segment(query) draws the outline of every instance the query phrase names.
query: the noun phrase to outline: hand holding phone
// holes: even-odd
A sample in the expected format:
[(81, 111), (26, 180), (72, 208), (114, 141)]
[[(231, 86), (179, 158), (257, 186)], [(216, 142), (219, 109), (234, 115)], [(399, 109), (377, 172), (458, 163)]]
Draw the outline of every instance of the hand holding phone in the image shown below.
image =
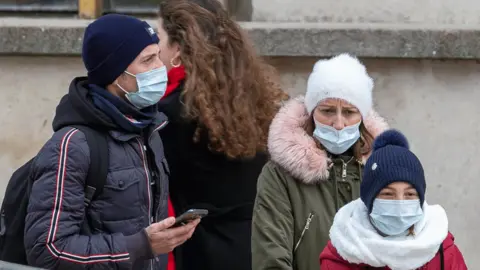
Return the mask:
[(171, 227), (176, 227), (184, 225), (196, 219), (201, 218), (202, 218), (208, 215), (208, 210), (204, 209), (190, 209), (181, 215), (177, 217), (173, 226)]
[(184, 226), (176, 227), (177, 228), (172, 227), (175, 222), (175, 217), (170, 217), (163, 220), (152, 224), (145, 229), (152, 250), (155, 255), (164, 254), (172, 251), (173, 249), (182, 244), (189, 239), (190, 239), (194, 232), (196, 227), (201, 220), (197, 219), (189, 223)]

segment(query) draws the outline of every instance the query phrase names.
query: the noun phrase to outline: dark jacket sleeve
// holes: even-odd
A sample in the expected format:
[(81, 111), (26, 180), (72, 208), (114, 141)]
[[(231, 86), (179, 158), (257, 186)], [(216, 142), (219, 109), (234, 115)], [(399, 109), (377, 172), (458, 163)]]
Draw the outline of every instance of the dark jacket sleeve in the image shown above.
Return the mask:
[[(144, 232), (140, 232), (135, 235), (127, 237), (121, 234), (96, 234), (89, 236), (80, 234), (81, 225), (84, 219), (84, 186), (90, 162), (89, 149), (84, 135), (76, 129), (66, 128), (55, 133), (43, 148), (37, 156), (32, 169), (32, 175), (34, 182), (27, 211), (25, 230), (25, 243), (27, 258), (30, 265), (49, 269), (131, 269), (133, 263), (142, 253), (137, 250), (142, 246), (135, 243), (148, 241)], [(135, 252), (129, 252), (129, 247), (136, 248)]]
[(291, 206), (284, 180), (280, 172), (276, 169), (272, 162), (268, 162), (263, 169), (258, 179), (257, 194), (254, 207), (252, 226), (252, 270), (275, 269), (282, 270), (293, 269), (293, 235), (294, 227)]

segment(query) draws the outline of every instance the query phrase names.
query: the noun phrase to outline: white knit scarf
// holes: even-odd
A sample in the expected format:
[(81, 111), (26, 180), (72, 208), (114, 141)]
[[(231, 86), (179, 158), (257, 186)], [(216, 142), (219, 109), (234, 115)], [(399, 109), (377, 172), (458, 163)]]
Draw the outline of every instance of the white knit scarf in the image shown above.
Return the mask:
[(447, 236), (448, 232), (448, 220), (444, 209), (438, 205), (429, 205), (425, 202), (423, 208), (425, 214), (423, 219), (414, 226), (415, 235), (407, 236), (381, 237), (370, 223), (367, 209), (364, 203), (359, 199), (346, 205), (338, 211), (336, 215), (330, 231), (331, 242), (341, 257), (351, 263), (360, 264), (365, 264), (375, 267), (383, 267), (387, 266), (393, 270), (407, 270), (416, 269), (424, 265), (434, 258), (441, 244)]

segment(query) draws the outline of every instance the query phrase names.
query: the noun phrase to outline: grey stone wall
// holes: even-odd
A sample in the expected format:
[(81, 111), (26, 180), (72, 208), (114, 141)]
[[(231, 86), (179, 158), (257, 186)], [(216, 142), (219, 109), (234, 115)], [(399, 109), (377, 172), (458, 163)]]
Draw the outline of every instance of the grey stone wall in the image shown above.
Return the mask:
[[(261, 55), (270, 56), (329, 56), (344, 52), (349, 52), (358, 56), (369, 57), (421, 58), (460, 58), (475, 59), (480, 58), (480, 27), (464, 25), (427, 25), (388, 24), (290, 23), (244, 22), (241, 24), (252, 40), (257, 50)], [(16, 18), (0, 18), (0, 54), (10, 55), (15, 54), (80, 55), (84, 29), (90, 21), (71, 19), (38, 19)], [(153, 26), (157, 25), (155, 21), (148, 21)]]
[(348, 23), (391, 23), (398, 24), (402, 23), (431, 25), (432, 24), (445, 24), (454, 25), (463, 24), (478, 25), (480, 22), (480, 2), (476, 0), (361, 0), (351, 0), (246, 0), (252, 1), (253, 11), (252, 20), (257, 21), (282, 22), (286, 21), (307, 22)]

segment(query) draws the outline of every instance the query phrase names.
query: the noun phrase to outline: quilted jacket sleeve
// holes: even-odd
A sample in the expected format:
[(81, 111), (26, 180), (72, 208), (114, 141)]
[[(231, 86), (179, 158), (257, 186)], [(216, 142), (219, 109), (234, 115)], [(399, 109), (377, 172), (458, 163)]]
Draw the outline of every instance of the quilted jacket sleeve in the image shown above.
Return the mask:
[(25, 244), (28, 261), (30, 265), (49, 269), (132, 269), (132, 264), (138, 257), (138, 252), (129, 252), (129, 250), (139, 250), (130, 243), (138, 243), (138, 238), (146, 238), (145, 233), (141, 232), (131, 236), (125, 236), (121, 234), (96, 234), (89, 236), (79, 234), (81, 226), (84, 219), (84, 187), (90, 161), (88, 145), (84, 135), (76, 129), (66, 128), (55, 133), (52, 138), (39, 153), (33, 167), (32, 175), (34, 178), (34, 182), (27, 211), (25, 230)]

